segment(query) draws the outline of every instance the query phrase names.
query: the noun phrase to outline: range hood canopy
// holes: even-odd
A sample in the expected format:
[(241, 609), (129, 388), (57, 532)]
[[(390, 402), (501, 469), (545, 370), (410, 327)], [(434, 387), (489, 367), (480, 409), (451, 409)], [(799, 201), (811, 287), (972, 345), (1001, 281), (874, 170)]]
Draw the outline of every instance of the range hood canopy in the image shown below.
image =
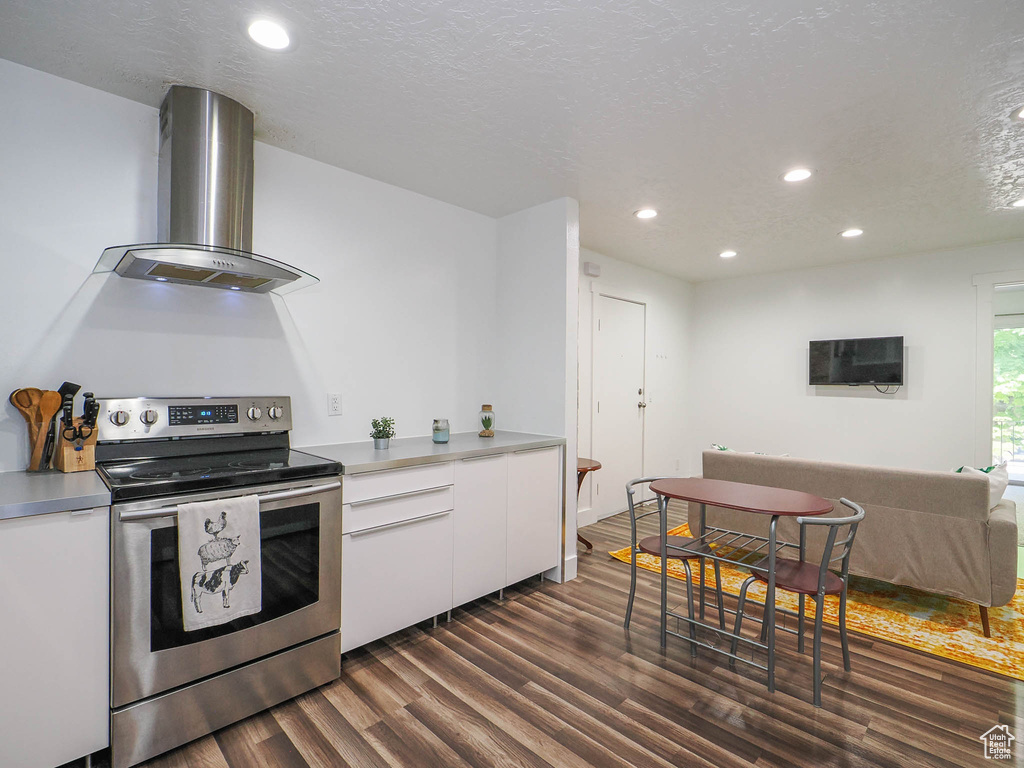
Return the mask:
[(242, 105), (225, 96), (197, 88), (171, 86), (159, 111), (160, 135), (158, 187), (158, 243), (115, 246), (105, 249), (93, 272), (114, 272), (125, 277), (258, 293), (287, 293), (319, 282), (317, 278), (297, 268), (251, 252), (253, 196), (253, 114)]

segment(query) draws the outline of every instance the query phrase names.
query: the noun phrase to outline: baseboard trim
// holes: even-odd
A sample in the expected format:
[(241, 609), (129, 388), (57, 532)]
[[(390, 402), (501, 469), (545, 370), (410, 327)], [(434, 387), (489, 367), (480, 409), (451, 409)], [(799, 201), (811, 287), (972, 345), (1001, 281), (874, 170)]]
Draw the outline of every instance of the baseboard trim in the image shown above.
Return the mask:
[(579, 509), (577, 512), (577, 529), (590, 525), (598, 522), (598, 517), (596, 512), (592, 507), (590, 508)]
[[(577, 577), (578, 570), (578, 564), (577, 555), (575, 552), (570, 555), (567, 554), (560, 573), (557, 567), (550, 570), (544, 573), (545, 578), (560, 583), (572, 580)], [(576, 542), (573, 541), (574, 547)]]

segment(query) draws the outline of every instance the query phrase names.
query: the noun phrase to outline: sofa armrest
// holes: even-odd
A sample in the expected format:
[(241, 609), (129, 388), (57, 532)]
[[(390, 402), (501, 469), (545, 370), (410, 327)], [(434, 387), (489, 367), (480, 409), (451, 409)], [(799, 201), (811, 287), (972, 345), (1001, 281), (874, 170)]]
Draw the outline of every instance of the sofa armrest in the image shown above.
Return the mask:
[(988, 538), (991, 567), (992, 591), (992, 606), (1005, 605), (1013, 598), (1017, 583), (1017, 526), (1015, 501), (1004, 499), (991, 510), (988, 519)]

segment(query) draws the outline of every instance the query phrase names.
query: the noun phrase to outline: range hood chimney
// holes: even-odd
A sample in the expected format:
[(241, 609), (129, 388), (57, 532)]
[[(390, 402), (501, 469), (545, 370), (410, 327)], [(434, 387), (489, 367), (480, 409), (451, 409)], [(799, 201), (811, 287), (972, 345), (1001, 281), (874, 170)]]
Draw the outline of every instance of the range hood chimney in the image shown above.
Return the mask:
[(225, 96), (198, 88), (171, 86), (159, 112), (160, 135), (158, 189), (158, 243), (117, 246), (105, 249), (94, 272), (114, 272), (125, 277), (260, 293), (286, 293), (318, 282), (317, 278), (291, 266), (252, 253), (253, 182), (253, 113), (237, 102)]

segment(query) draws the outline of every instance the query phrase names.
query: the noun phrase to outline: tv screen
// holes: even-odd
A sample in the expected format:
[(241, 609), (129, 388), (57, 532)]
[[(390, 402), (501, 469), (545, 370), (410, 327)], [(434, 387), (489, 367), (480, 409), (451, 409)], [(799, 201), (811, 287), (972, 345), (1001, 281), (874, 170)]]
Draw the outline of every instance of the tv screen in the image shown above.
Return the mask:
[(811, 341), (809, 345), (809, 385), (853, 384), (903, 385), (904, 337), (889, 337)]

